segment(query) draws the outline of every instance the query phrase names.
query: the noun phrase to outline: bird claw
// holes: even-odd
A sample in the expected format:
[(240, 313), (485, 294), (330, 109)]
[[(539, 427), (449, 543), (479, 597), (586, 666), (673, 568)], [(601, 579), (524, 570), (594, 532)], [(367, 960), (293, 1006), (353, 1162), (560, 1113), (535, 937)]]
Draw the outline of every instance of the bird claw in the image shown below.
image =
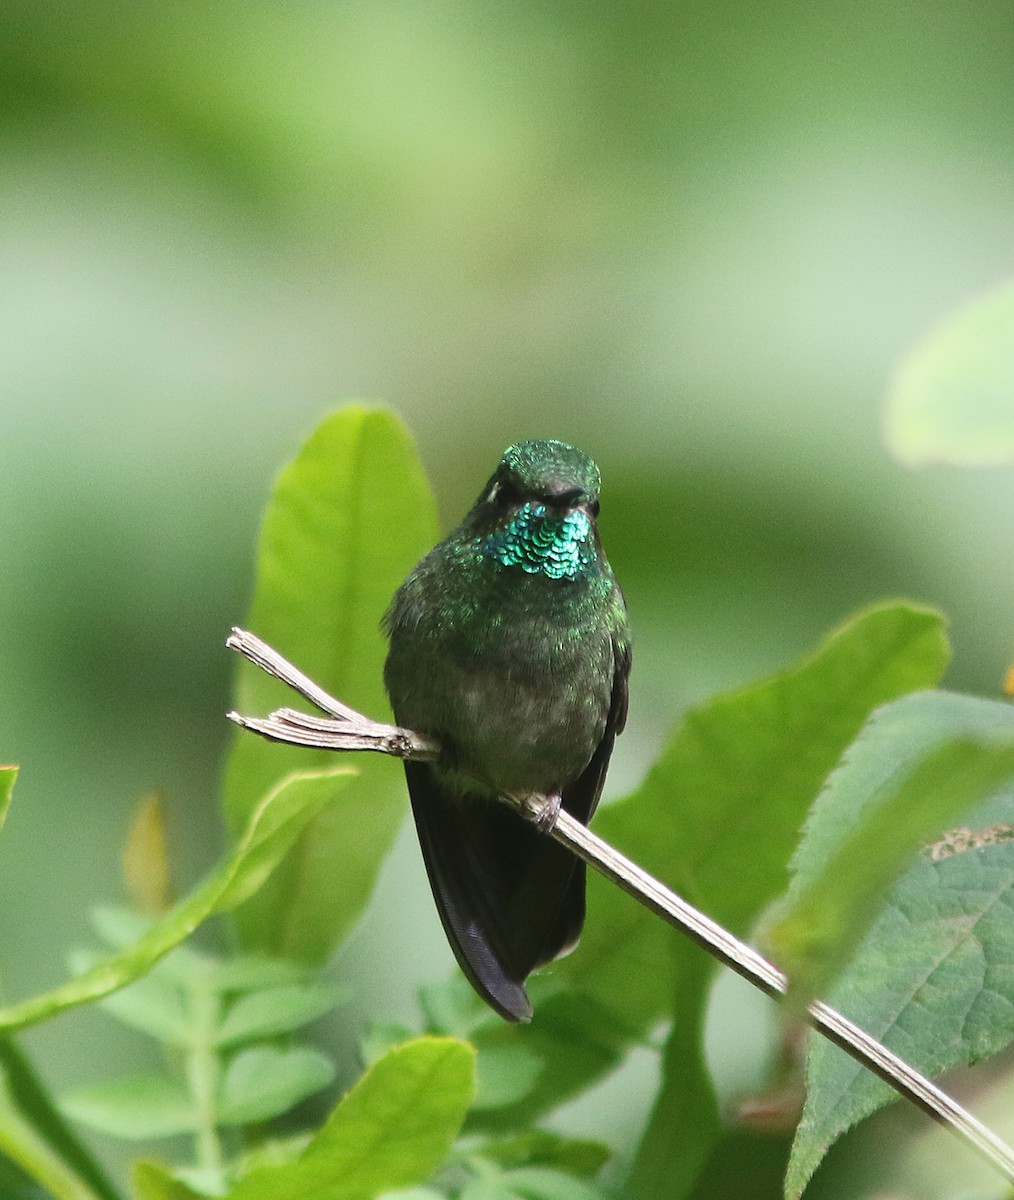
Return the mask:
[(542, 833), (547, 834), (551, 832), (555, 826), (561, 809), (562, 799), (560, 793), (550, 793), (543, 797), (538, 809), (534, 813), (532, 819), (537, 829)]

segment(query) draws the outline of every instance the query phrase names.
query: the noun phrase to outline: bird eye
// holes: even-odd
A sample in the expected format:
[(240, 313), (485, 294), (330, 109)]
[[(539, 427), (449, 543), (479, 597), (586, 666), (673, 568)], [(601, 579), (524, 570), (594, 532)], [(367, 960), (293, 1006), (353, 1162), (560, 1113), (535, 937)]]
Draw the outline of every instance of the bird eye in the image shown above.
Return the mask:
[(589, 506), (589, 510), (592, 516), (596, 518), (599, 514), (600, 508), (600, 503), (596, 498)]

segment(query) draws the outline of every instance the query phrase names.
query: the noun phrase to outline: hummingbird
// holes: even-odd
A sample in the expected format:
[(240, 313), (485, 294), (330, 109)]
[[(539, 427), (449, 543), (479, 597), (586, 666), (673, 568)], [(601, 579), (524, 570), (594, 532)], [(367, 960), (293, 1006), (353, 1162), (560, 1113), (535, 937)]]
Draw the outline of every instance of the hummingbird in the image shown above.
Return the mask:
[(544, 796), (543, 825), (551, 826), (560, 807), (587, 824), (599, 799), (615, 738), (625, 725), (631, 648), (624, 598), (600, 544), (598, 529), (600, 474), (594, 462), (574, 446), (557, 440), (532, 440), (509, 446), (471, 510), (456, 528), (417, 563), (396, 593), (383, 622), (391, 643), (383, 676), (397, 722), (439, 742), (439, 761), (404, 763), (410, 800), (426, 871), (446, 937), (464, 974), (487, 1003), (507, 1021), (530, 1021), (533, 1011), (523, 984), (530, 973), (575, 947), (585, 916), (585, 864), (497, 797), (502, 794)]

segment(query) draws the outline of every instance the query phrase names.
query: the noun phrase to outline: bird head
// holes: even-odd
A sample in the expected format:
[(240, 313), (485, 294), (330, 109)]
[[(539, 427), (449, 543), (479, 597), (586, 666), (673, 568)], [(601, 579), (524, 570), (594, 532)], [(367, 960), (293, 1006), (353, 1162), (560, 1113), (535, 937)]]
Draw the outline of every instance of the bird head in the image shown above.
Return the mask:
[(518, 568), (530, 575), (543, 575), (552, 578), (572, 578), (586, 573), (596, 559), (598, 547), (596, 520), (599, 509), (600, 474), (593, 460), (569, 444), (553, 440), (532, 440), (509, 446), (466, 520), (467, 533), (477, 538), (483, 555), (497, 560), (504, 568)]

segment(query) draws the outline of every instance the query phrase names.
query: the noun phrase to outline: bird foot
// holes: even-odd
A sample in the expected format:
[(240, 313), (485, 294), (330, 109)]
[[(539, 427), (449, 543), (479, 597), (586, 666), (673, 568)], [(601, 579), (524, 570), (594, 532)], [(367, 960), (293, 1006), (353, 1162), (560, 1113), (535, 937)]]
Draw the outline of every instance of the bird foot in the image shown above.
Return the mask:
[(543, 833), (550, 833), (555, 826), (561, 809), (562, 799), (560, 793), (549, 793), (542, 798), (542, 802), (537, 812), (533, 815), (532, 819), (537, 829)]

